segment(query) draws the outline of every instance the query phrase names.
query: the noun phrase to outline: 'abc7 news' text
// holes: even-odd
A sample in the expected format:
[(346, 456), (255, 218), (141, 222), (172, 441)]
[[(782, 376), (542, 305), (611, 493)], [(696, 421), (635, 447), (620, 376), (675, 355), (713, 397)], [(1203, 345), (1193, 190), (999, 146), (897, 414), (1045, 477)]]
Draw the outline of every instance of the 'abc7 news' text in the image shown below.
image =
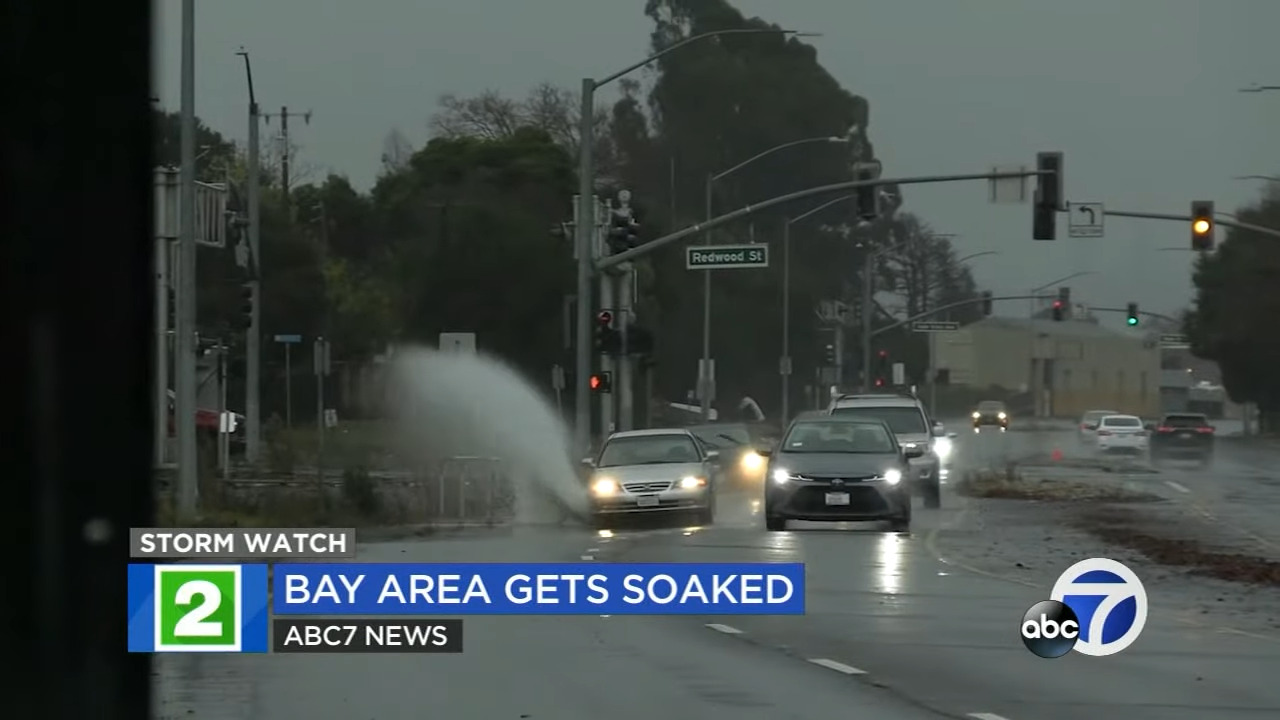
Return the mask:
[(441, 619), (384, 618), (374, 619), (335, 618), (274, 618), (272, 625), (272, 651), (278, 653), (459, 653), (463, 651), (463, 624), (461, 619)]

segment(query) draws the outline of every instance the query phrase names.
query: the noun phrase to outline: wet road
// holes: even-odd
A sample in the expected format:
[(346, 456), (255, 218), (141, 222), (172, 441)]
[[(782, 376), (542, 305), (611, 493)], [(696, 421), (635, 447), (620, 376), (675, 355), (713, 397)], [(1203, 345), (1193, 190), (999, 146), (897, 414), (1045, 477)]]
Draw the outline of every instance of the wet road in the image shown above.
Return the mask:
[[(1016, 628), (1024, 610), (1050, 591), (969, 573), (938, 558), (950, 527), (963, 522), (962, 501), (947, 490), (942, 511), (917, 509), (911, 534), (889, 534), (874, 526), (797, 524), (785, 533), (766, 533), (750, 497), (725, 497), (716, 526), (704, 529), (642, 528), (592, 534), (581, 530), (522, 529), (507, 537), (370, 545), (360, 555), (370, 561), (514, 561), (805, 562), (808, 576), (808, 613), (801, 617), (689, 617), (467, 618), (466, 654), (451, 656), (167, 656), (160, 658), (157, 691), (163, 718), (270, 720), (418, 720), (424, 717), (537, 718), (846, 718), (898, 720), (950, 717), (978, 720), (1163, 720), (1280, 717), (1280, 643), (1199, 629), (1176, 622), (1155, 596), (1143, 639), (1124, 653), (1103, 659), (1073, 654), (1054, 661), (1039, 660), (1023, 647)], [(1250, 473), (1266, 473), (1265, 453), (1221, 454), (1212, 477), (1185, 470), (1149, 476), (1169, 494), (1213, 500), (1215, 511), (1242, 513), (1238, 492), (1265, 492)], [(955, 465), (999, 465), (1013, 458), (1059, 450), (1078, 456), (1073, 433), (1067, 432), (961, 434), (957, 439)], [(1184, 494), (1163, 482), (1170, 477), (1188, 489)]]

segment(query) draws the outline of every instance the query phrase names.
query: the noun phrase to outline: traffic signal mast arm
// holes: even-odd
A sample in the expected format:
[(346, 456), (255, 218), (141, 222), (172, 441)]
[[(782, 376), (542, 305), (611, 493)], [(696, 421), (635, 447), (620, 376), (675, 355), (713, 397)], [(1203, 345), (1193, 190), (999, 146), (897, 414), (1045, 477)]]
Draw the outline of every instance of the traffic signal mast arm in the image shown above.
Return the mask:
[(872, 337), (880, 334), (945, 311), (970, 305), (979, 304), (989, 301), (1046, 299), (1047, 295), (1040, 294), (1036, 295), (1022, 295), (986, 297), (980, 296), (950, 303), (925, 311), (876, 329), (871, 332)]
[[(1103, 209), (1104, 216), (1108, 216), (1143, 219), (1166, 220), (1187, 223), (1192, 222), (1195, 218), (1188, 214), (1180, 215), (1174, 214), (1153, 213), (1122, 211)], [(1217, 225), (1266, 235), (1280, 239), (1280, 229), (1271, 228), (1220, 217), (1214, 217), (1213, 223)]]
[(955, 175), (925, 176), (848, 181), (815, 187), (782, 195), (755, 203), (655, 239), (631, 249), (599, 260), (594, 268), (598, 272), (634, 260), (664, 246), (707, 231), (771, 207), (815, 196), (869, 187), (956, 182), (978, 180), (993, 180), (1035, 177), (1041, 173), (1034, 171), (1017, 171)]
[[(1141, 316), (1148, 317), (1180, 325), (1180, 321), (1169, 316), (1142, 310), (1138, 310), (1137, 314)], [(1126, 313), (1130, 312), (1128, 308), (1117, 308), (1097, 307), (1089, 306), (1090, 312), (1105, 312)]]

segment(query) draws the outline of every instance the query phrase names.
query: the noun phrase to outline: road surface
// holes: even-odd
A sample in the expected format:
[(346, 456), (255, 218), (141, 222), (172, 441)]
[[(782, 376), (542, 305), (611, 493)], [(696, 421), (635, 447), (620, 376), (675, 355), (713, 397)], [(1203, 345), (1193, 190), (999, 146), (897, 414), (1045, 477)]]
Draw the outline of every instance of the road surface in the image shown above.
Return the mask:
[[(648, 526), (604, 532), (526, 528), (498, 537), (362, 546), (360, 558), (372, 561), (504, 561), (805, 562), (809, 611), (802, 617), (683, 617), (467, 618), (465, 654), (450, 656), (164, 656), (158, 661), (157, 694), (162, 718), (214, 720), (390, 720), (455, 717), (553, 719), (847, 718), (897, 720), (949, 717), (977, 720), (1240, 720), (1280, 716), (1280, 633), (1236, 632), (1188, 617), (1177, 577), (1148, 587), (1152, 612), (1139, 643), (1115, 657), (1093, 658), (1074, 653), (1057, 660), (1041, 660), (1024, 649), (1016, 630), (1025, 608), (1046, 597), (1057, 573), (1092, 549), (1063, 546), (1055, 528), (1031, 528), (1010, 552), (1025, 561), (1014, 575), (957, 560), (981, 551), (988, 529), (975, 524), (971, 503), (946, 490), (943, 510), (918, 510), (912, 534), (887, 534), (875, 526), (798, 524), (785, 533), (766, 533), (751, 497), (725, 496), (716, 526), (704, 529)], [(1183, 470), (1152, 475), (1145, 482), (1185, 504), (1198, 497), (1220, 514), (1254, 518), (1257, 534), (1268, 530), (1263, 505), (1280, 501), (1262, 450), (1221, 455), (1212, 477)], [(1066, 432), (960, 434), (956, 467), (990, 465), (1058, 449), (1077, 455), (1072, 433)], [(1256, 602), (1278, 599), (1270, 589)], [(1163, 482), (1172, 477), (1187, 493)]]

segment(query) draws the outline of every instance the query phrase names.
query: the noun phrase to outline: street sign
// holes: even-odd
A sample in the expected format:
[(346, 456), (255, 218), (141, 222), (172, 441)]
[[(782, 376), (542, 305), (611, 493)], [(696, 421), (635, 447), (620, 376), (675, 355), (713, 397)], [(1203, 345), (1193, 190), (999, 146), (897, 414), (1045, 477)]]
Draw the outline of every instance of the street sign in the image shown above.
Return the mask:
[(960, 330), (960, 323), (952, 321), (916, 321), (912, 323), (912, 330), (915, 332), (951, 332)]
[(848, 313), (849, 307), (848, 305), (837, 300), (822, 300), (817, 305), (816, 312), (819, 319), (825, 322), (843, 322)]
[(476, 354), (476, 337), (475, 333), (463, 333), (445, 332), (439, 334), (439, 350), (443, 352), (461, 354), (468, 354), (472, 355)]
[(331, 346), (329, 342), (323, 338), (318, 338), (314, 341), (313, 348), (313, 372), (318, 377), (330, 376), (332, 367), (331, 358)]
[(1104, 208), (1102, 203), (1073, 203), (1068, 205), (1068, 221), (1069, 237), (1076, 238), (1096, 238), (1104, 236)]
[(278, 343), (291, 344), (298, 344), (302, 342), (302, 336), (297, 334), (279, 334), (274, 336), (274, 341)]
[(1167, 348), (1177, 348), (1190, 347), (1189, 339), (1184, 334), (1162, 334), (1160, 337), (1160, 346)]
[(553, 389), (558, 391), (566, 389), (566, 381), (564, 367), (558, 364), (552, 365), (552, 385)]
[[(989, 181), (989, 201), (993, 204), (1018, 204), (1025, 203), (1029, 197), (1027, 177), (1008, 177), (1006, 178), (994, 178)], [(1023, 173), (1027, 172), (1026, 165), (992, 167), (992, 175)]]
[(905, 384), (905, 364), (900, 362), (892, 364), (892, 383), (896, 386), (901, 386)]
[(686, 267), (690, 270), (764, 268), (769, 266), (768, 245), (762, 244), (707, 246), (690, 246), (686, 248)]

